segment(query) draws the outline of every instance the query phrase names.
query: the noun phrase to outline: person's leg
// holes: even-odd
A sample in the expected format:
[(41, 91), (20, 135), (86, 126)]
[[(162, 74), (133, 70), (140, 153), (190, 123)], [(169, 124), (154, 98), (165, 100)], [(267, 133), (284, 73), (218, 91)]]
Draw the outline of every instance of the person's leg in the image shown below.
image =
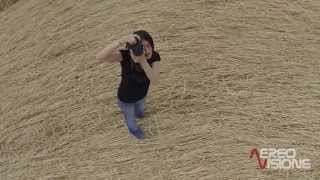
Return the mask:
[(145, 102), (145, 98), (142, 99), (136, 102), (134, 108), (136, 117), (139, 118), (143, 118), (145, 114), (144, 113), (145, 104), (144, 106)]
[(134, 103), (125, 103), (118, 100), (118, 104), (120, 108), (123, 113), (125, 121), (129, 130), (131, 133), (132, 134), (139, 139), (143, 139), (144, 137), (144, 135), (142, 131), (138, 126), (136, 122), (136, 120), (134, 108)]

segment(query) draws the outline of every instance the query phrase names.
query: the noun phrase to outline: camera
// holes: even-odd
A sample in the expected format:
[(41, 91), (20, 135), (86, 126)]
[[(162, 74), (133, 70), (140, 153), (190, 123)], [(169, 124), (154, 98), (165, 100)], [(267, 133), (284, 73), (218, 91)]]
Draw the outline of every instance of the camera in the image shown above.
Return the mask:
[(137, 56), (141, 56), (144, 52), (144, 50), (142, 42), (139, 38), (135, 36), (136, 42), (134, 45), (132, 45), (128, 43), (126, 45), (128, 49), (128, 50), (132, 50), (134, 55)]

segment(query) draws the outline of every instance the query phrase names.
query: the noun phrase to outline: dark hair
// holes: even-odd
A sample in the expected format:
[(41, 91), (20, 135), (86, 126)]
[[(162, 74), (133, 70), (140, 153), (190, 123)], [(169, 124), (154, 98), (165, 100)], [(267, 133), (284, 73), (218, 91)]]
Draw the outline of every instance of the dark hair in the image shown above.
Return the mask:
[[(152, 53), (153, 55), (151, 56), (154, 56), (154, 54), (157, 54), (154, 49), (154, 44), (152, 36), (146, 31), (144, 30), (137, 30), (132, 33), (137, 35), (142, 39), (140, 40), (145, 40), (149, 42), (152, 48), (153, 53)], [(131, 68), (139, 72), (143, 72), (143, 70), (141, 66), (139, 65), (141, 64), (137, 64), (130, 61)]]
[(149, 42), (151, 46), (153, 51), (154, 51), (154, 44), (153, 39), (149, 33), (147, 31), (143, 30), (139, 30), (132, 33), (135, 34), (139, 36), (142, 40), (145, 40)]

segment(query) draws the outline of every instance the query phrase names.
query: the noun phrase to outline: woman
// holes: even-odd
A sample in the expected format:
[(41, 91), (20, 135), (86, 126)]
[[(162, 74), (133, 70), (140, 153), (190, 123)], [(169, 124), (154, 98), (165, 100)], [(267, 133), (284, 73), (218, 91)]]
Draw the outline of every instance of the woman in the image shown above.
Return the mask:
[[(160, 71), (160, 55), (155, 51), (153, 39), (149, 33), (143, 30), (139, 30), (128, 36), (126, 36), (112, 43), (97, 54), (97, 59), (101, 62), (120, 62), (121, 68), (121, 81), (119, 86), (117, 95), (118, 99), (118, 104), (122, 112), (129, 131), (134, 136), (139, 139), (144, 139), (144, 132), (138, 126), (136, 122), (136, 118), (140, 118), (144, 116), (144, 106), (145, 98), (148, 92), (149, 86), (158, 84)], [(141, 41), (143, 46), (144, 52), (142, 55), (138, 56), (134, 55), (131, 49), (129, 50), (126, 45), (133, 45), (139, 42), (136, 41)]]

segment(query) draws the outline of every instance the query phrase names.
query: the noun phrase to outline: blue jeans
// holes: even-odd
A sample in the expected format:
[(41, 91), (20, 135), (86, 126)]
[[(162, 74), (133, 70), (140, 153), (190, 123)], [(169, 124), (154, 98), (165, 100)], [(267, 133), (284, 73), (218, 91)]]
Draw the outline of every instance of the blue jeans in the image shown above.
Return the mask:
[(139, 118), (144, 116), (144, 106), (145, 98), (142, 99), (137, 101), (138, 102), (132, 103), (127, 103), (123, 102), (118, 99), (118, 104), (124, 116), (125, 121), (129, 130), (134, 131), (138, 129), (139, 128), (136, 122), (136, 118), (138, 117)]

